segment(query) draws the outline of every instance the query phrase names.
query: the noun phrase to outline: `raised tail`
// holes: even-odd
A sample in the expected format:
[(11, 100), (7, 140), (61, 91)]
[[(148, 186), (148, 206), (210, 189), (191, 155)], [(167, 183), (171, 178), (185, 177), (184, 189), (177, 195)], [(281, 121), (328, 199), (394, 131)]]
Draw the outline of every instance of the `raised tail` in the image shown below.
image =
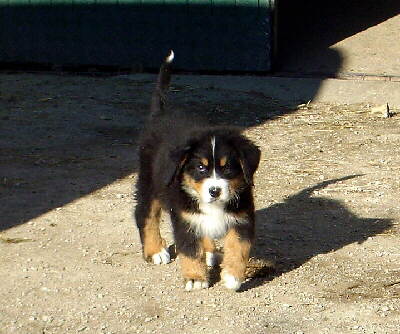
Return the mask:
[(164, 109), (166, 102), (166, 94), (168, 90), (171, 76), (171, 65), (174, 59), (174, 52), (171, 50), (169, 54), (165, 59), (163, 63), (160, 68), (157, 80), (155, 89), (152, 95), (151, 101), (150, 112), (150, 117), (152, 118), (162, 113)]

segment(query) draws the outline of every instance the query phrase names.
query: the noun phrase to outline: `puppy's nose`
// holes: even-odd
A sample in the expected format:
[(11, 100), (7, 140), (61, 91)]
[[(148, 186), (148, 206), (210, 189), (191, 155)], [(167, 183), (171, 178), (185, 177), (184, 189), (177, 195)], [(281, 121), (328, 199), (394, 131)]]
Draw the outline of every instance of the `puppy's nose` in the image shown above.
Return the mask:
[(209, 192), (211, 196), (211, 197), (216, 198), (220, 196), (221, 192), (221, 188), (217, 187), (213, 187), (215, 186), (209, 188)]

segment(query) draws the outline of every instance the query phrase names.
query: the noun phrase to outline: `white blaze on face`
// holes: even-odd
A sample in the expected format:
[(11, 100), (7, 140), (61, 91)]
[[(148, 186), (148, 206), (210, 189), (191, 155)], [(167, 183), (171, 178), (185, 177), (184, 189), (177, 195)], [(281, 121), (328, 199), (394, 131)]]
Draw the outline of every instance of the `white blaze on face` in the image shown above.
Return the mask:
[[(216, 140), (215, 137), (212, 137), (211, 141), (212, 151), (213, 159), (215, 162), (215, 144)], [(214, 170), (215, 172), (215, 169)]]
[[(219, 177), (216, 172), (215, 165), (216, 167), (215, 153), (216, 141), (215, 137), (211, 137), (211, 144), (213, 160), (213, 169), (211, 177), (204, 179), (200, 194), (202, 203), (210, 203), (215, 202), (224, 203), (228, 201), (230, 196), (229, 193), (229, 184), (228, 180)], [(219, 189), (220, 193), (218, 197), (213, 197), (210, 193), (210, 189)]]

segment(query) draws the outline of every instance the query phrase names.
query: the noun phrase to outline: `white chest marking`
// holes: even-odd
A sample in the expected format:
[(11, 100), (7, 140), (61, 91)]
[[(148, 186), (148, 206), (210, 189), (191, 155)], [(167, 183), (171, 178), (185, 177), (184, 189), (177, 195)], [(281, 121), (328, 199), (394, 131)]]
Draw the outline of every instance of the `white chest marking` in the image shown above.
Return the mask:
[(203, 203), (199, 205), (200, 213), (184, 213), (183, 218), (187, 220), (190, 224), (195, 233), (200, 236), (206, 236), (213, 239), (219, 239), (223, 237), (226, 233), (228, 229), (234, 225), (244, 223), (248, 221), (244, 218), (240, 218), (233, 215), (225, 212), (223, 205), (219, 203)]

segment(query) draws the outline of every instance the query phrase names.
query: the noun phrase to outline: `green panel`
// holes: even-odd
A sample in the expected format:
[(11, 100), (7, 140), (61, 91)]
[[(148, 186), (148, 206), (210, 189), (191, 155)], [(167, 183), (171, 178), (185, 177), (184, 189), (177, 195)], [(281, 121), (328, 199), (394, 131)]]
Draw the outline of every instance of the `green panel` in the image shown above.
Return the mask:
[(0, 62), (26, 62), (83, 65), (97, 65), (130, 66), (139, 64), (149, 68), (157, 68), (161, 60), (169, 49), (174, 49), (176, 54), (176, 67), (186, 70), (233, 71), (266, 71), (270, 69), (271, 61), (272, 28), (271, 23), (272, 12), (271, 1), (266, 0), (130, 0), (25, 0), (0, 0)]
[(236, 6), (243, 7), (258, 7), (258, 3), (260, 3), (256, 0), (237, 0), (236, 2)]

